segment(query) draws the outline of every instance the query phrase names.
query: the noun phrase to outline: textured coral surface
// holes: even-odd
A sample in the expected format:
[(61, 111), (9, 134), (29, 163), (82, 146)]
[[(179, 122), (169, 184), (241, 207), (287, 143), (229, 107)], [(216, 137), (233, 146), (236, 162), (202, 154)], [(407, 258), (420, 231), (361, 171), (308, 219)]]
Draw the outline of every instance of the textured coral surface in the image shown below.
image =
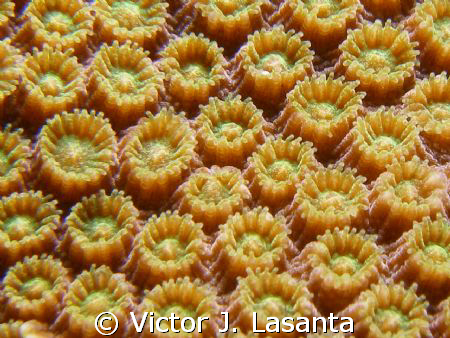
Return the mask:
[[(253, 311), (258, 315), (257, 329), (266, 329), (267, 317), (351, 316), (355, 324), (351, 337), (450, 337), (450, 5), (447, 0), (0, 0), (0, 337), (99, 337), (93, 321), (100, 312), (111, 311), (121, 322), (113, 337), (299, 337), (301, 333), (253, 333)], [(150, 316), (139, 336), (129, 314), (131, 310), (138, 325), (147, 310), (155, 321), (174, 313), (180, 318), (209, 316), (202, 333), (175, 333), (183, 324), (161, 324), (172, 333), (150, 333)], [(306, 337), (342, 337), (343, 333), (325, 332), (319, 323), (319, 331)], [(218, 332), (225, 325), (222, 310), (229, 313), (230, 332)]]

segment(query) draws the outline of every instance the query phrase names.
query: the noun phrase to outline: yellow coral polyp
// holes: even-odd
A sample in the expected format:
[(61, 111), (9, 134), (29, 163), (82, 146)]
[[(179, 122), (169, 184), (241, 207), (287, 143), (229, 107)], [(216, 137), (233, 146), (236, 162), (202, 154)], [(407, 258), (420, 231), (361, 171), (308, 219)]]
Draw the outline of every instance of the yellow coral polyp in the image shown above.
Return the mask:
[(239, 51), (236, 55), (233, 62), (235, 66), (233, 77), (238, 91), (243, 95), (251, 97), (254, 101), (276, 107), (284, 101), (286, 95), (295, 85), (298, 80), (302, 80), (305, 76), (310, 75), (313, 70), (312, 62), (314, 53), (309, 49), (310, 43), (303, 40), (301, 32), (296, 34), (293, 30), (285, 32), (283, 26), (276, 26), (268, 30), (263, 29), (248, 37), (248, 42)]
[(267, 208), (259, 207), (255, 209), (245, 209), (241, 212), (230, 217), (225, 224), (220, 226), (220, 230), (212, 248), (212, 254), (215, 260), (211, 268), (218, 275), (222, 274), (219, 289), (225, 290), (234, 288), (237, 277), (243, 277), (247, 276), (247, 269), (255, 271), (258, 269), (267, 269), (271, 270), (276, 269), (283, 270), (287, 267), (287, 262), (295, 252), (293, 244), (289, 238), (284, 217), (280, 215), (273, 216)]
[(5, 110), (10, 99), (13, 98), (19, 83), (20, 69), (19, 65), (20, 57), (17, 49), (11, 45), (11, 41), (9, 39), (5, 39), (0, 41), (0, 112), (0, 117), (3, 117)]
[(341, 54), (335, 67), (336, 73), (344, 75), (347, 80), (356, 80), (360, 82), (358, 89), (367, 93), (367, 99), (377, 103), (389, 103), (394, 102), (413, 86), (415, 81), (415, 75), (414, 71), (417, 61), (418, 51), (415, 50), (416, 44), (410, 41), (407, 31), (402, 30), (402, 26), (394, 27), (389, 19), (383, 26), (378, 20), (373, 23), (366, 23), (357, 29), (349, 31), (347, 38), (339, 47)]
[(11, 125), (7, 125), (4, 129), (0, 131), (0, 196), (6, 196), (13, 192), (18, 192), (24, 190), (28, 178), (30, 173), (30, 160), (31, 156), (30, 141), (22, 137), (23, 131), (21, 129), (14, 131), (11, 129)]
[(433, 221), (427, 216), (419, 222), (414, 224), (413, 228), (401, 236), (391, 249), (391, 253), (387, 262), (395, 280), (403, 280), (407, 282), (417, 282), (421, 292), (427, 295), (428, 300), (438, 299), (449, 292), (450, 278), (450, 225), (447, 219), (441, 216), (437, 220)]
[[(358, 232), (347, 227), (342, 230), (336, 229), (332, 232), (328, 230), (314, 242), (310, 242), (293, 261), (289, 270), (294, 276), (308, 281), (309, 289), (316, 295), (323, 308), (335, 313), (347, 306), (363, 291), (369, 289), (370, 285), (379, 281), (384, 270), (384, 264), (383, 249), (376, 244), (376, 236), (366, 235), (364, 231)], [(339, 298), (334, 296), (339, 293)]]
[(435, 314), (432, 321), (431, 326), (432, 333), (436, 336), (446, 338), (450, 337), (450, 297), (441, 302), (438, 306)]
[(370, 194), (371, 207), (370, 212), (371, 224), (377, 227), (382, 236), (387, 240), (398, 238), (402, 233), (411, 229), (414, 221), (421, 221), (424, 217), (429, 216), (434, 220), (440, 213), (445, 214), (450, 206), (450, 198), (448, 192), (448, 181), (446, 175), (441, 171), (428, 165), (428, 163), (421, 160), (416, 156), (412, 160), (408, 161), (403, 160), (397, 161), (390, 165), (385, 173), (381, 174), (374, 184)]
[(69, 49), (73, 49), (76, 56), (85, 56), (87, 51), (88, 42), (93, 34), (94, 19), (87, 4), (81, 0), (68, 0), (64, 2), (47, 0), (31, 0), (23, 14), (24, 24), (22, 25), (14, 39), (19, 43), (26, 45), (31, 48), (36, 47), (40, 49), (47, 45), (53, 48), (60, 48), (65, 52)]
[(268, 207), (273, 210), (277, 210), (289, 204), (292, 200), (296, 192), (296, 185), (305, 177), (308, 172), (318, 169), (320, 165), (314, 157), (315, 150), (310, 142), (304, 142), (299, 138), (295, 139), (291, 136), (285, 139), (281, 137), (269, 137), (252, 155), (248, 160), (244, 174), (249, 183), (249, 187), (253, 197), (258, 203)]
[(67, 202), (80, 200), (82, 196), (88, 196), (103, 188), (107, 190), (112, 184), (112, 175), (117, 162), (117, 143), (115, 134), (108, 120), (100, 113), (76, 110), (70, 113), (65, 112), (48, 121), (41, 129), (35, 149), (34, 168), (37, 173), (37, 182), (45, 191), (49, 191), (62, 201)]
[(15, 10), (15, 4), (13, 1), (3, 0), (0, 3), (0, 29), (5, 30), (7, 30), (9, 23), (10, 25), (11, 19), (15, 17), (14, 8)]
[(131, 277), (134, 283), (148, 287), (152, 287), (170, 279), (176, 279), (180, 277), (199, 278), (206, 281), (210, 278), (210, 274), (205, 264), (206, 260), (209, 256), (209, 246), (205, 235), (202, 230), (202, 225), (194, 222), (190, 215), (181, 216), (176, 213), (167, 212), (162, 214), (158, 217), (154, 216), (148, 220), (140, 234), (136, 238), (133, 245), (133, 248), (128, 260), (123, 268)]
[(106, 265), (115, 268), (122, 264), (131, 250), (133, 240), (138, 231), (137, 218), (139, 214), (138, 210), (134, 206), (129, 196), (125, 197), (124, 193), (115, 190), (110, 194), (106, 194), (103, 190), (98, 193), (89, 197), (85, 197), (72, 208), (71, 212), (65, 220), (64, 225), (67, 229), (60, 247), (67, 255), (71, 262), (78, 267), (88, 267), (93, 264), (99, 265)]
[(419, 43), (421, 65), (427, 68), (438, 72), (445, 71), (450, 72), (450, 62), (449, 31), (450, 5), (448, 1), (432, 0), (427, 0), (422, 3), (417, 5), (414, 12), (406, 22), (407, 27), (411, 30), (413, 39)]
[(224, 49), (218, 47), (217, 43), (206, 38), (202, 34), (198, 35), (192, 34), (188, 35), (184, 34), (179, 37), (171, 40), (161, 53), (160, 69), (164, 71), (166, 75), (166, 88), (172, 102), (183, 109), (189, 111), (193, 110), (200, 104), (206, 104), (210, 97), (216, 96), (223, 87), (227, 85), (228, 78), (225, 69), (228, 63), (222, 54)]
[(68, 270), (64, 267), (60, 261), (51, 257), (42, 256), (42, 257), (33, 256), (32, 258), (26, 257), (23, 262), (19, 262), (14, 266), (9, 269), (2, 282), (3, 286), (1, 296), (5, 298), (5, 313), (8, 318), (27, 320), (35, 319), (46, 322), (52, 322), (62, 307), (62, 301), (70, 282)]
[(396, 159), (404, 158), (409, 161), (415, 155), (423, 159), (426, 159), (426, 152), (420, 137), (420, 128), (409, 122), (405, 115), (398, 114), (391, 108), (387, 109), (383, 108), (359, 118), (358, 118), (350, 132), (336, 149), (335, 152), (340, 155), (340, 160), (348, 166), (352, 167), (357, 169), (358, 173), (366, 177), (370, 180), (376, 179)]
[(329, 155), (334, 147), (347, 135), (357, 117), (362, 115), (364, 111), (362, 100), (366, 95), (355, 90), (358, 85), (358, 81), (345, 81), (342, 77), (335, 79), (333, 73), (329, 76), (324, 75), (309, 77), (298, 83), (294, 89), (288, 95), (287, 104), (280, 116), (276, 119), (275, 124), (284, 136), (291, 135), (298, 136), (307, 141), (311, 141), (321, 155)]
[(57, 201), (51, 199), (51, 196), (45, 196), (40, 192), (29, 191), (20, 194), (14, 193), (8, 196), (4, 197), (0, 200), (0, 254), (2, 258), (2, 265), (11, 265), (21, 260), (26, 256), (51, 252), (56, 245), (57, 239), (57, 232), (60, 225), (60, 220), (59, 216), (62, 212), (56, 208)]
[(203, 224), (205, 233), (209, 234), (216, 231), (219, 225), (225, 223), (228, 217), (233, 214), (240, 211), (250, 203), (251, 195), (239, 169), (232, 167), (222, 167), (213, 166), (210, 168), (199, 168), (191, 175), (187, 181), (180, 186), (174, 194), (175, 203), (174, 207), (178, 209), (181, 214), (192, 214), (194, 222), (199, 222)]
[(89, 103), (92, 108), (104, 112), (115, 128), (122, 129), (136, 123), (148, 111), (156, 112), (160, 97), (164, 87), (163, 82), (164, 75), (160, 72), (148, 57), (148, 53), (129, 41), (122, 45), (115, 41), (111, 46), (103, 45), (97, 53), (88, 69), (89, 79), (87, 88), (90, 94)]
[(166, 204), (173, 193), (194, 168), (200, 165), (199, 158), (195, 151), (196, 144), (195, 133), (190, 127), (188, 122), (184, 115), (176, 115), (172, 109), (162, 109), (159, 114), (141, 119), (138, 125), (130, 128), (120, 142), (120, 170), (118, 183), (126, 192), (132, 196), (137, 205), (146, 208), (156, 208)]
[(168, 37), (167, 22), (169, 15), (167, 11), (168, 3), (160, 0), (97, 0), (91, 5), (96, 14), (96, 21), (98, 24), (98, 33), (100, 40), (109, 44), (116, 40), (120, 43), (124, 43), (128, 40), (137, 44), (141, 47), (154, 53), (160, 45), (166, 42)]
[(240, 96), (234, 97), (229, 96), (223, 100), (216, 98), (210, 98), (208, 105), (200, 107), (200, 115), (195, 119), (196, 136), (198, 143), (199, 152), (203, 155), (202, 160), (205, 165), (218, 165), (222, 166), (231, 165), (239, 168), (243, 167), (248, 156), (255, 150), (258, 145), (264, 142), (267, 128), (269, 128), (268, 124), (264, 119), (262, 111), (257, 109), (250, 99), (242, 100)]
[(51, 118), (53, 115), (81, 107), (86, 96), (86, 90), (84, 82), (84, 78), (83, 67), (72, 54), (73, 50), (70, 49), (64, 52), (45, 45), (42, 51), (33, 48), (33, 53), (27, 55), (22, 65), (21, 70), (23, 76), (20, 85), (20, 93), (23, 94), (21, 110), (21, 114), (25, 121), (31, 125), (42, 125), (47, 118)]
[(417, 297), (417, 284), (407, 289), (406, 290), (403, 283), (397, 284), (390, 282), (381, 282), (371, 286), (370, 290), (365, 291), (359, 295), (355, 302), (341, 312), (339, 316), (347, 316), (353, 319), (355, 327), (355, 335), (357, 336), (373, 338), (398, 336), (399, 337), (431, 337), (430, 324), (431, 319), (427, 313), (426, 309), (428, 305), (424, 297)]
[(334, 168), (330, 166), (307, 175), (305, 179), (298, 185), (296, 194), (291, 204), (285, 208), (284, 212), (288, 220), (288, 226), (291, 230), (293, 239), (301, 246), (312, 240), (318, 235), (324, 234), (326, 231), (336, 227), (342, 229), (348, 226), (359, 229), (367, 227), (369, 218), (369, 192), (364, 183), (366, 178), (356, 175), (355, 171), (341, 166)]
[(282, 3), (280, 8), (271, 19), (272, 22), (276, 22), (283, 23), (286, 28), (303, 32), (305, 39), (310, 41), (314, 50), (320, 53), (329, 51), (337, 47), (346, 37), (348, 29), (355, 27), (363, 10), (361, 3), (356, 0), (308, 0), (304, 1), (294, 0), (289, 0)]

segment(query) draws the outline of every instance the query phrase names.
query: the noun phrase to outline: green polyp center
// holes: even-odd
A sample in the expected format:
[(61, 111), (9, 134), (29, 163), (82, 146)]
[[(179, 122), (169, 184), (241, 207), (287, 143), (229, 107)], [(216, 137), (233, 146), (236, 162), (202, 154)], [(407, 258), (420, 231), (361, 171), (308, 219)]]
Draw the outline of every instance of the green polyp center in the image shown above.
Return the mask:
[(379, 153), (380, 152), (384, 151), (388, 152), (395, 148), (400, 142), (400, 141), (393, 137), (389, 136), (379, 136), (374, 140), (373, 141), (373, 146), (375, 151)]
[(195, 311), (193, 311), (180, 304), (172, 304), (168, 306), (161, 310), (161, 313), (164, 315), (170, 316), (171, 313), (174, 313), (176, 316), (181, 318), (190, 317), (194, 318), (196, 314)]
[(11, 167), (7, 156), (4, 153), (4, 152), (0, 150), (0, 175), (6, 175), (9, 171)]
[(112, 10), (112, 14), (114, 18), (118, 21), (120, 26), (130, 30), (134, 28), (138, 25), (143, 23), (143, 19), (141, 16), (141, 10), (138, 3), (131, 1), (114, 1), (111, 6)]
[(2, 227), (4, 231), (8, 234), (10, 240), (20, 240), (27, 236), (32, 235), (39, 226), (35, 219), (30, 216), (20, 215), (16, 215), (4, 221)]
[(41, 89), (43, 94), (46, 96), (58, 96), (64, 89), (64, 83), (60, 77), (59, 75), (52, 73), (46, 73), (40, 80), (39, 85)]
[(450, 258), (449, 253), (447, 249), (439, 245), (435, 244), (430, 244), (432, 245), (427, 245), (424, 250), (425, 254), (431, 259), (433, 263), (437, 263), (444, 264), (448, 262)]
[(185, 246), (178, 239), (172, 238), (168, 238), (159, 243), (155, 246), (154, 250), (157, 256), (162, 260), (167, 261), (172, 260), (176, 260), (184, 256), (185, 252)]
[(20, 290), (20, 294), (30, 300), (39, 299), (41, 299), (45, 291), (48, 291), (52, 289), (53, 283), (52, 283), (45, 279), (40, 277), (36, 277), (27, 281), (21, 286)]
[(321, 210), (325, 210), (329, 208), (331, 208), (337, 210), (344, 210), (346, 205), (346, 199), (345, 195), (335, 191), (325, 191), (320, 193), (318, 199), (319, 207)]
[(270, 250), (270, 243), (267, 242), (265, 238), (260, 235), (256, 233), (243, 233), (237, 240), (237, 246), (242, 249), (243, 254), (247, 256), (251, 256), (258, 257), (262, 255), (266, 252)]
[(214, 130), (215, 133), (226, 138), (228, 140), (227, 141), (231, 142), (236, 139), (237, 139), (242, 135), (244, 130), (243, 127), (236, 123), (232, 122), (226, 122), (218, 125)]
[(88, 236), (92, 241), (107, 240), (115, 236), (120, 229), (119, 228), (115, 219), (111, 217), (95, 217), (84, 224), (83, 230)]
[(235, 12), (243, 8), (246, 4), (241, 1), (231, 0), (214, 0), (214, 4), (225, 16), (235, 14)]
[(333, 272), (334, 272), (338, 275), (342, 275), (347, 274), (352, 275), (357, 271), (360, 269), (361, 265), (359, 262), (353, 255), (349, 254), (345, 255), (335, 254), (331, 257), (330, 266)]
[(78, 173), (86, 171), (86, 163), (92, 156), (94, 150), (90, 141), (88, 140), (82, 140), (77, 137), (73, 135), (68, 135), (63, 137), (56, 143), (55, 157), (56, 161), (60, 164), (61, 168)]
[(398, 184), (395, 189), (396, 195), (401, 198), (402, 201), (406, 203), (410, 203), (418, 199), (420, 195), (416, 185), (414, 181), (413, 181), (407, 180), (409, 181), (403, 181)]
[(268, 172), (271, 178), (277, 181), (283, 182), (284, 181), (288, 180), (291, 173), (295, 172), (297, 168), (297, 166), (293, 163), (287, 160), (279, 160), (277, 161), (276, 161), (268, 167)]
[(135, 91), (136, 87), (136, 82), (134, 74), (129, 73), (131, 72), (116, 70), (118, 71), (113, 71), (111, 75), (111, 81), (113, 85), (114, 90), (121, 93), (125, 94), (129, 94)]
[(389, 50), (381, 49), (373, 49), (362, 52), (360, 58), (366, 67), (374, 70), (375, 71), (380, 71), (384, 68), (392, 69), (396, 65), (396, 61), (394, 57)]
[(340, 8), (340, 7), (339, 3), (333, 0), (311, 0), (307, 1), (307, 6), (309, 10), (317, 9), (317, 17), (320, 18), (325, 18), (329, 17), (338, 12), (339, 12)]
[(443, 39), (448, 40), (450, 39), (450, 18), (446, 17), (445, 18), (436, 20), (434, 20), (434, 26), (438, 32), (439, 32)]
[(407, 316), (406, 316), (399, 310), (393, 306), (387, 309), (377, 309), (375, 315), (375, 322), (382, 332), (388, 332), (395, 333), (399, 331), (409, 329), (409, 321)]
[(142, 144), (142, 148), (141, 153), (142, 158), (145, 163), (145, 165), (152, 169), (160, 168), (166, 165), (172, 158), (173, 150), (169, 143), (165, 141), (160, 140), (156, 141), (149, 141)]
[(285, 55), (283, 53), (279, 52), (274, 52), (267, 54), (261, 58), (259, 64), (259, 68), (267, 72), (272, 73), (278, 73), (283, 72), (289, 69), (289, 62)]
[(193, 80), (201, 78), (207, 78), (209, 74), (209, 69), (203, 65), (202, 64), (194, 63), (189, 63), (181, 69), (182, 72), (187, 79)]
[(341, 112), (336, 106), (330, 103), (321, 102), (321, 103), (316, 102), (312, 102), (308, 104), (307, 109), (309, 113), (314, 119), (319, 120), (331, 120)]
[(83, 312), (89, 316), (97, 316), (101, 313), (105, 311), (111, 311), (114, 306), (114, 302), (111, 298), (112, 296), (109, 292), (105, 291), (96, 291), (98, 292), (93, 292), (86, 297), (82, 302), (80, 307), (83, 307)]
[(267, 295), (257, 300), (256, 305), (255, 303), (256, 311), (262, 317), (270, 317), (268, 316), (282, 317), (287, 314), (291, 313), (291, 307), (287, 304), (285, 302), (281, 297), (274, 295)]
[(436, 120), (440, 122), (450, 123), (450, 103), (432, 103), (428, 108), (431, 112), (434, 120)]
[(57, 11), (49, 11), (44, 15), (43, 21), (45, 25), (47, 30), (51, 32), (56, 32), (61, 35), (65, 35), (71, 33), (73, 29), (73, 22), (71, 17), (65, 13)]
[(200, 193), (200, 197), (203, 201), (216, 204), (220, 203), (223, 199), (229, 196), (229, 193), (227, 189), (218, 181), (214, 179), (208, 179), (203, 185), (201, 188)]

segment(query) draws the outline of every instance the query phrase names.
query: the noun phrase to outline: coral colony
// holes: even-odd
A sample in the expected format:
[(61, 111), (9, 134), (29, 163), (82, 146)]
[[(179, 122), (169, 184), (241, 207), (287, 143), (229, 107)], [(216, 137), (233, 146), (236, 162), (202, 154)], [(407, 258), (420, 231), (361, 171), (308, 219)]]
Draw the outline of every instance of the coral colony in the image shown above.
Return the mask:
[(450, 0), (16, 0), (0, 0), (0, 338), (136, 337), (437, 337), (450, 337)]

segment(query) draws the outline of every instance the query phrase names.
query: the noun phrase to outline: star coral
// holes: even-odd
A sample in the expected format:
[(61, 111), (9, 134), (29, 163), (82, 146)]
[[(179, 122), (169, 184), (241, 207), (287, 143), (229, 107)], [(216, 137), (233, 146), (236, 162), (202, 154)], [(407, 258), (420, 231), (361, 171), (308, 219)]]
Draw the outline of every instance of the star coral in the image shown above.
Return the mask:
[(35, 149), (34, 169), (37, 173), (37, 183), (44, 189), (51, 192), (64, 202), (72, 202), (80, 200), (82, 196), (88, 196), (101, 189), (110, 187), (112, 183), (112, 176), (117, 160), (117, 143), (115, 135), (108, 120), (104, 118), (102, 113), (75, 110), (74, 112), (57, 115), (47, 122), (40, 131)]
[(122, 129), (136, 123), (147, 111), (156, 112), (160, 97), (164, 87), (163, 82), (164, 75), (160, 72), (148, 57), (148, 53), (129, 41), (121, 45), (115, 40), (111, 46), (103, 44), (90, 64), (88, 72), (89, 78), (87, 88), (90, 94), (89, 103), (92, 108), (104, 112), (115, 128)]
[(51, 199), (51, 196), (45, 196), (40, 192), (29, 191), (20, 194), (14, 193), (8, 196), (1, 198), (0, 203), (0, 255), (2, 258), (1, 265), (12, 265), (21, 260), (26, 256), (51, 252), (56, 245), (57, 239), (57, 231), (60, 224), (60, 220), (59, 216), (62, 212), (56, 208), (57, 201)]
[(210, 280), (208, 268), (205, 266), (206, 260), (209, 256), (209, 247), (207, 239), (202, 230), (202, 225), (194, 222), (190, 215), (181, 216), (176, 212), (165, 212), (158, 217), (154, 216), (149, 219), (140, 233), (134, 241), (133, 248), (128, 260), (122, 269), (130, 275), (134, 283), (150, 288), (170, 279), (174, 280), (180, 277), (199, 278), (204, 281)]
[(118, 184), (129, 194), (133, 196), (136, 205), (146, 208), (158, 208), (165, 204), (177, 188), (190, 173), (192, 169), (201, 165), (195, 150), (196, 145), (195, 134), (184, 115), (176, 115), (172, 109), (162, 109), (159, 114), (141, 119), (138, 125), (130, 128), (122, 139), (119, 146), (120, 170)]

